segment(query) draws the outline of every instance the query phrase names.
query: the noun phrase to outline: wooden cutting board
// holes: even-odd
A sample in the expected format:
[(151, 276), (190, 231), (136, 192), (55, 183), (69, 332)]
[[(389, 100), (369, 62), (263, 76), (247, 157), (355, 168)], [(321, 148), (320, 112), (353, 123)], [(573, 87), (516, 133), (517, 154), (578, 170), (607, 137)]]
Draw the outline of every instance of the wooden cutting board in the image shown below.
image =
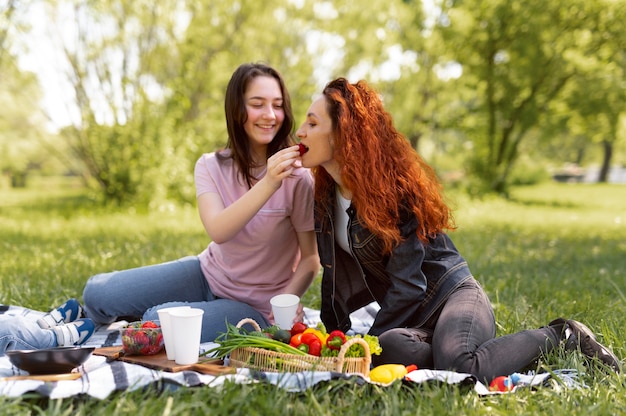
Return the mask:
[(154, 355), (147, 356), (137, 355), (119, 355), (122, 350), (121, 346), (109, 347), (96, 348), (93, 353), (95, 355), (105, 356), (110, 360), (119, 360), (125, 362), (141, 365), (153, 369), (174, 372), (189, 370), (198, 372), (203, 374), (216, 375), (236, 373), (236, 369), (232, 367), (224, 366), (222, 360), (211, 358), (200, 357), (199, 362), (195, 364), (187, 365), (181, 365), (177, 364), (172, 360), (168, 360), (164, 350)]
[(74, 380), (81, 377), (83, 373), (77, 372), (72, 373), (56, 374), (34, 375), (21, 375), (11, 376), (0, 378), (0, 381), (29, 380), (52, 381)]

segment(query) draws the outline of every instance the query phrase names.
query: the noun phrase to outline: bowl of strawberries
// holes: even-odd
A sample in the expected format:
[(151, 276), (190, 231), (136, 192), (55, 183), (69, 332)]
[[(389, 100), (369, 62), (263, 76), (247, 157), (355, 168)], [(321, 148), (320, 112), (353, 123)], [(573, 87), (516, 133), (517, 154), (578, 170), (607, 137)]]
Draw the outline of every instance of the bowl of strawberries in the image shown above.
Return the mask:
[(127, 355), (153, 355), (162, 351), (164, 346), (163, 337), (159, 321), (137, 321), (131, 323), (120, 329), (124, 354)]

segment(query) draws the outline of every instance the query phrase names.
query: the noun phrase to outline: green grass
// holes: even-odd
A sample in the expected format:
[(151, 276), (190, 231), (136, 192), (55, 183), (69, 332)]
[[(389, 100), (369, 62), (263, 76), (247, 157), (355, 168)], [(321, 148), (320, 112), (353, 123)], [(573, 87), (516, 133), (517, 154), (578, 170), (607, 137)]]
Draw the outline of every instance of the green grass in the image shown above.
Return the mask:
[[(452, 194), (458, 228), (451, 236), (495, 305), (499, 335), (540, 326), (559, 316), (570, 317), (586, 322), (619, 357), (626, 356), (626, 187), (619, 185), (548, 184), (514, 190), (511, 200), (494, 199), (472, 200), (460, 194)], [(44, 310), (72, 296), (80, 297), (86, 277), (98, 272), (132, 267), (170, 260), (201, 251), (208, 242), (194, 207), (155, 207), (149, 214), (97, 206), (79, 187), (44, 182), (25, 190), (0, 189), (0, 303), (11, 303)], [(550, 388), (519, 391), (511, 395), (483, 397), (459, 387), (432, 385), (407, 386), (399, 383), (385, 389), (371, 385), (359, 386), (346, 382), (323, 383), (302, 393), (290, 393), (270, 385), (227, 384), (222, 388), (195, 388), (164, 392), (155, 387), (144, 391), (116, 393), (106, 401), (78, 397), (61, 400), (49, 400), (31, 396), (14, 399), (0, 398), (0, 407), (5, 414), (80, 415), (121, 414), (153, 415), (216, 414), (232, 415), (283, 414), (375, 414), (386, 415), (421, 414), (507, 415), (514, 414), (618, 414), (626, 412), (626, 384), (623, 377), (587, 366), (579, 355), (555, 353), (541, 361), (543, 368), (577, 368), (585, 372), (586, 389), (561, 391)], [(302, 300), (308, 306), (319, 308), (319, 284), (318, 280)]]

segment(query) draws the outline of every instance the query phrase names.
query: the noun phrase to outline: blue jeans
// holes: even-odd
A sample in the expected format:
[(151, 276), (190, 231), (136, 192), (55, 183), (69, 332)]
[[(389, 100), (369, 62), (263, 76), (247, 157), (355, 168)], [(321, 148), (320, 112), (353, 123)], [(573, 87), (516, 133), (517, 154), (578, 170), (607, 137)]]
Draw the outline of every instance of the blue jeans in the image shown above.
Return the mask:
[(415, 364), (420, 368), (451, 370), (474, 375), (484, 382), (489, 382), (495, 377), (521, 371), (536, 361), (540, 356), (552, 350), (560, 341), (561, 328), (547, 326), (537, 329), (524, 331), (496, 338), (495, 318), (489, 300), (480, 285), (473, 279), (469, 279), (452, 294), (443, 307), (423, 328), (397, 328), (386, 331), (378, 338), (384, 352), (378, 357), (374, 356), (376, 365), (387, 363)]
[(0, 356), (4, 356), (7, 350), (19, 350), (23, 349), (28, 350), (50, 348), (57, 347), (56, 335), (50, 329), (41, 329), (36, 321), (27, 319), (20, 316), (10, 316), (0, 315)]
[(88, 280), (83, 293), (85, 315), (100, 324), (110, 323), (120, 318), (133, 318), (147, 320), (158, 320), (157, 310), (162, 308), (185, 305), (204, 310), (203, 318), (201, 342), (212, 342), (219, 334), (226, 331), (226, 322), (234, 325), (243, 318), (252, 318), (262, 327), (270, 326), (263, 315), (244, 302), (216, 297), (212, 292), (201, 269), (200, 262), (197, 256), (190, 256), (178, 260), (155, 265), (95, 275)]

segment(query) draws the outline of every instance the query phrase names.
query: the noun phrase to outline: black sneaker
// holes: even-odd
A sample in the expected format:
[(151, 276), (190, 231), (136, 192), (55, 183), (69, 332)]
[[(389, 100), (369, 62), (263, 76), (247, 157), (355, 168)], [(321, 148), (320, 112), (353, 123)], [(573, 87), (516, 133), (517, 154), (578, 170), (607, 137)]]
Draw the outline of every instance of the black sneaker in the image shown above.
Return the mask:
[(585, 325), (575, 320), (566, 320), (562, 318), (558, 318), (550, 323), (550, 325), (563, 325), (563, 338), (565, 342), (565, 348), (567, 351), (580, 350), (586, 356), (590, 358), (597, 358), (616, 372), (620, 372), (620, 361), (612, 352), (597, 341), (595, 336), (591, 330)]

